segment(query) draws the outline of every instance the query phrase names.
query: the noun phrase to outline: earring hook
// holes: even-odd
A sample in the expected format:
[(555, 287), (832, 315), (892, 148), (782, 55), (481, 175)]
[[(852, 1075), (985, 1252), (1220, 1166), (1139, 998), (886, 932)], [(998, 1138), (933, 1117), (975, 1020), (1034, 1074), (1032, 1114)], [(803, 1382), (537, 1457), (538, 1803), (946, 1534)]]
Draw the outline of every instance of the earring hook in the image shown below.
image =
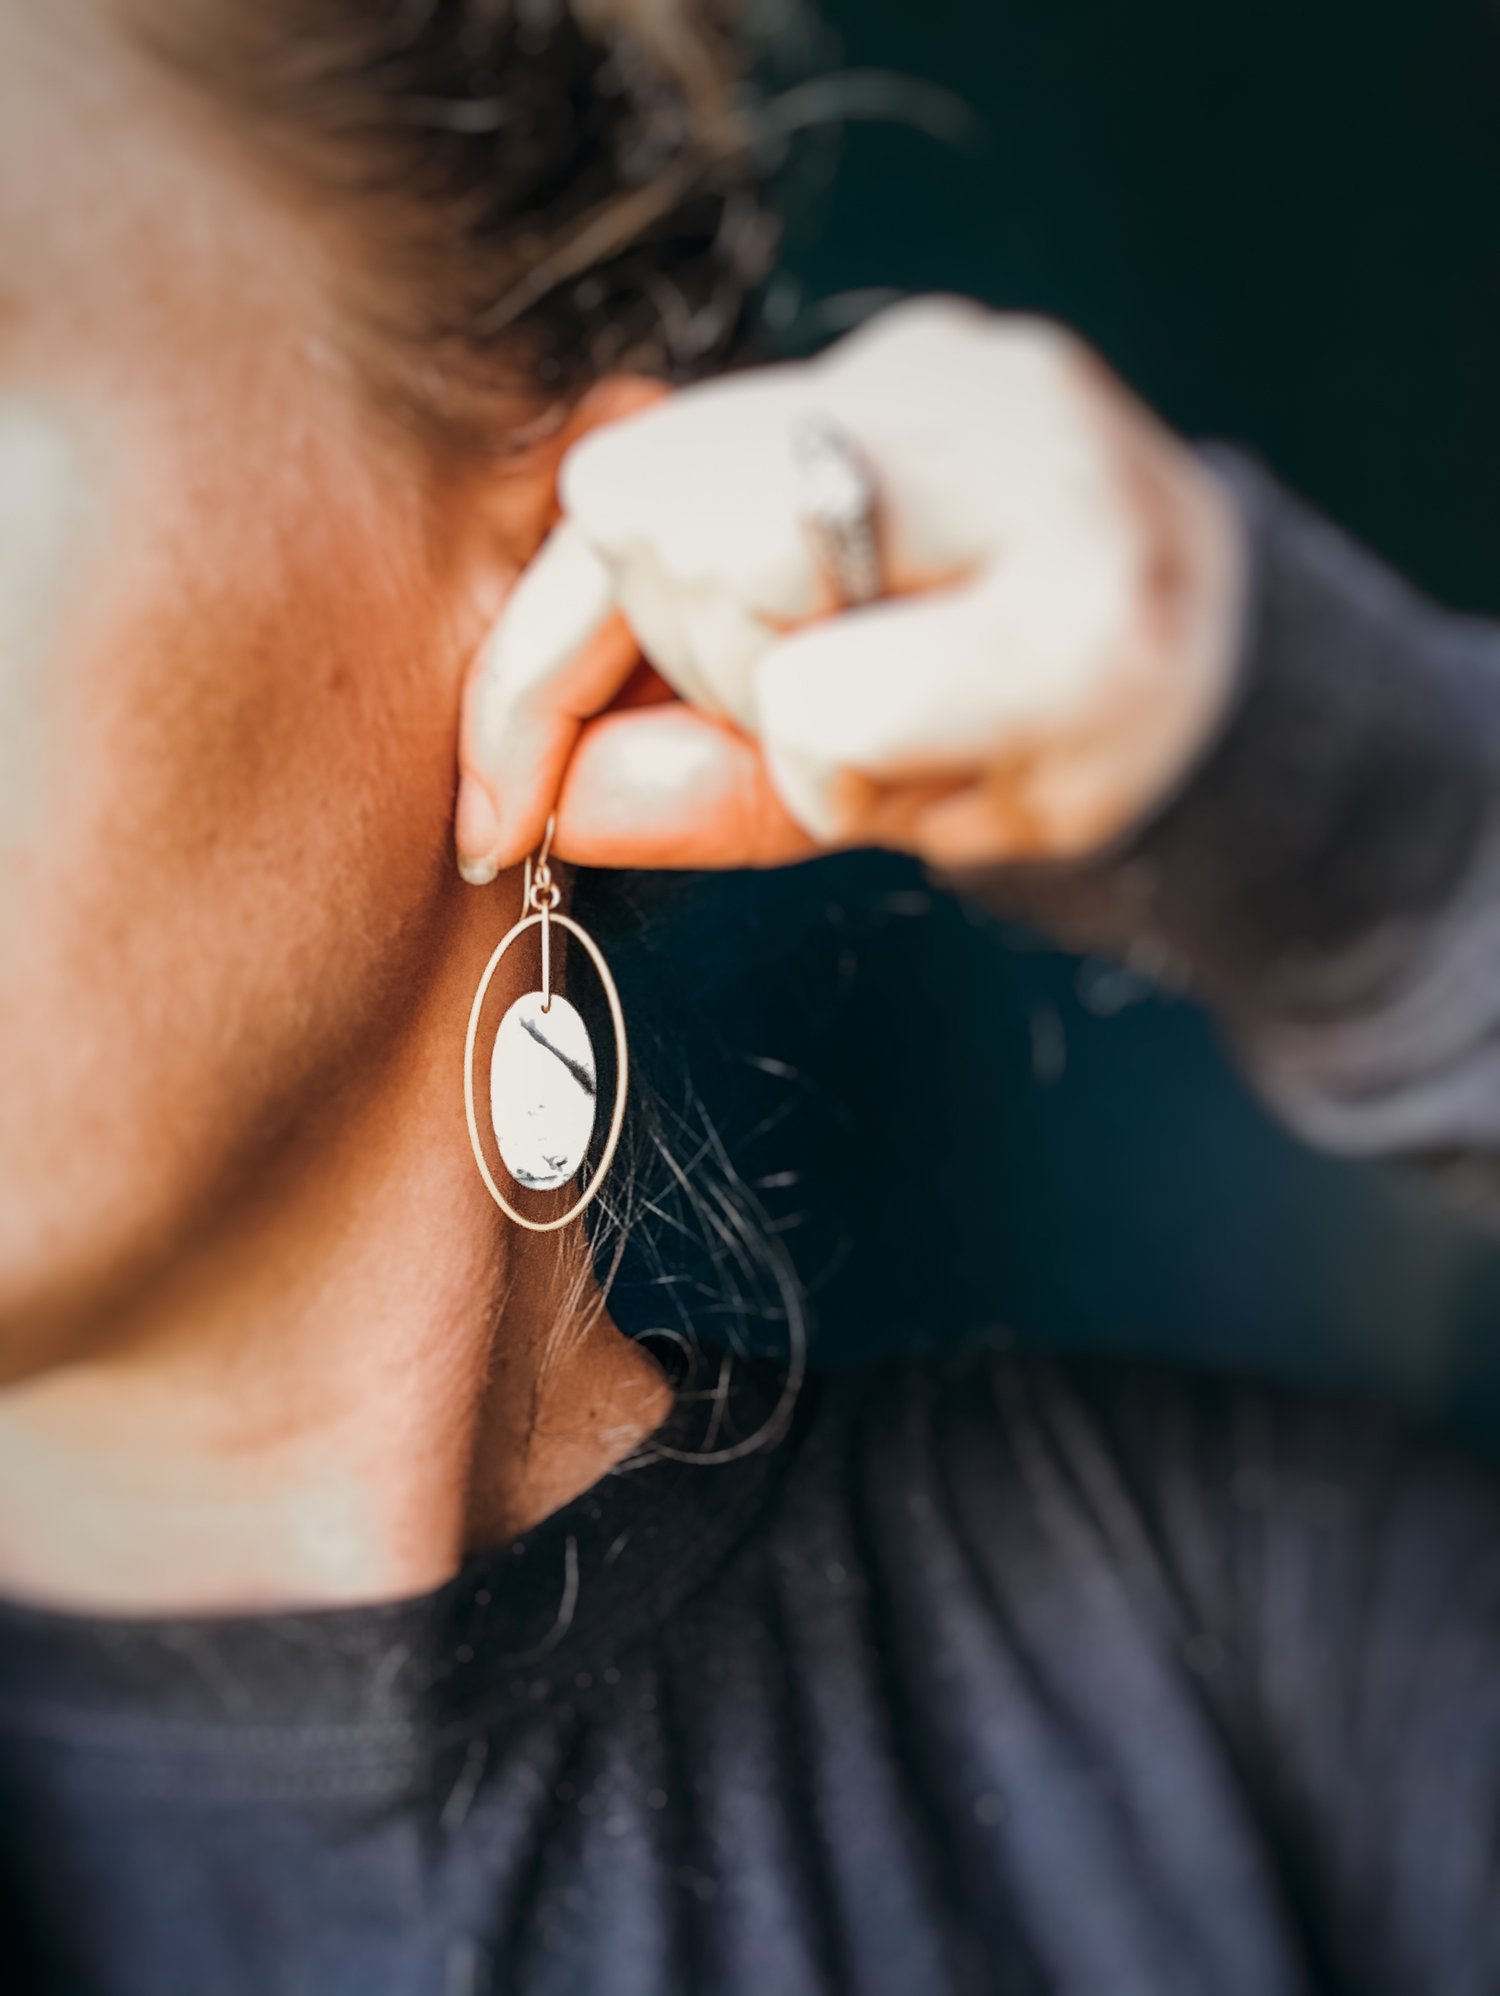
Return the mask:
[(541, 843), (534, 861), (529, 855), (525, 864), (523, 890), (523, 905), (540, 915), (543, 1013), (549, 1012), (551, 1007), (551, 915), (561, 902), (561, 891), (552, 879), (548, 862), (555, 829), (555, 814), (549, 814)]
[(554, 813), (548, 816), (536, 863), (537, 872), (545, 874), (555, 832), (556, 819)]

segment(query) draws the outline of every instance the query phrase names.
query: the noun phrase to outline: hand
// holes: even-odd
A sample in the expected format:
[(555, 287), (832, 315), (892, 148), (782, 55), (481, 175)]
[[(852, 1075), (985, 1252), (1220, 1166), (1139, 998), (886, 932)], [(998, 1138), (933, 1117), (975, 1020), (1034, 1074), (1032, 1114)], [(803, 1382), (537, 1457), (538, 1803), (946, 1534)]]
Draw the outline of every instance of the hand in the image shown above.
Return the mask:
[[(694, 387), (588, 436), (564, 457), (558, 488), (563, 519), (513, 592), (466, 686), (458, 840), (466, 877), (484, 881), (534, 848), (554, 810), (559, 856), (594, 865), (691, 867), (775, 864), (838, 846), (883, 844), (911, 851), (940, 868), (1084, 856), (1107, 846), (1151, 814), (1203, 749), (1227, 704), (1236, 646), (1242, 559), (1237, 515), (1214, 476), (1146, 411), (1081, 343), (1060, 328), (939, 299), (897, 308), (811, 362), (780, 365)], [(808, 412), (833, 420), (874, 473), (886, 596), (865, 608), (839, 609), (800, 514), (793, 427)]]

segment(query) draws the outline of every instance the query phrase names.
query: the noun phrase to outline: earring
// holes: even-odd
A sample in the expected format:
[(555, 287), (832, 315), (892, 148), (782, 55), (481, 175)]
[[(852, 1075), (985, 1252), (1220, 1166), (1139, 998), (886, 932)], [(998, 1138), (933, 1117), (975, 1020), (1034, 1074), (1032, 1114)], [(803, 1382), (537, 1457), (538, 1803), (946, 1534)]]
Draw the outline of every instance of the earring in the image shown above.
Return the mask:
[[(561, 894), (548, 866), (555, 821), (550, 817), (536, 859), (525, 862), (522, 916), (496, 946), (481, 977), (470, 1014), (465, 1051), (465, 1103), (471, 1145), (480, 1174), (494, 1201), (515, 1224), (535, 1232), (551, 1232), (570, 1224), (593, 1202), (614, 1159), (623, 1124), (628, 1089), (628, 1045), (619, 993), (601, 951), (586, 930), (570, 916), (558, 912)], [(500, 1189), (481, 1143), (475, 1091), (475, 1055), (485, 997), (502, 960), (525, 933), (539, 927), (541, 986), (516, 999), (502, 1018), (492, 1045), (489, 1067), (490, 1122), (503, 1169), (517, 1185), (536, 1191), (555, 1191), (578, 1176), (597, 1121), (597, 1062), (588, 1029), (575, 1007), (552, 985), (552, 929), (555, 924), (577, 939), (589, 957), (604, 989), (616, 1040), (615, 1100), (599, 1163), (575, 1202), (558, 1217), (540, 1221), (521, 1214)]]

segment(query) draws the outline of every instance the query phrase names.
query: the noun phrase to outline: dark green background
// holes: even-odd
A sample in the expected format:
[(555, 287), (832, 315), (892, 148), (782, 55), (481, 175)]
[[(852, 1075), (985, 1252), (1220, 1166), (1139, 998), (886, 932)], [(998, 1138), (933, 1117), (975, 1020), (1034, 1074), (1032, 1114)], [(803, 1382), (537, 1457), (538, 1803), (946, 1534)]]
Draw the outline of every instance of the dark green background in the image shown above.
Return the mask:
[[(974, 129), (955, 143), (896, 126), (851, 126), (824, 196), (814, 147), (774, 309), (789, 347), (814, 345), (867, 306), (867, 291), (951, 289), (1070, 320), (1177, 426), (1250, 443), (1282, 476), (1439, 595), (1499, 614), (1500, 9), (1450, 0), (1386, 10), (1314, 4), (1014, 0), (995, 6), (864, 0), (834, 11), (850, 69), (887, 68), (947, 86), (972, 108)], [(686, 1055), (704, 1106), (684, 1096), (685, 1133), (701, 1114), (715, 1122), (815, 1288), (824, 1355), (840, 1359), (975, 1333), (1372, 1381), (1479, 1429), (1500, 1423), (1500, 1268), (1494, 1250), (1410, 1186), (1311, 1156), (1270, 1125), (1229, 1071), (1199, 1015), (925, 893), (899, 862), (864, 857), (690, 890), (634, 974), (686, 1001), (667, 1051)]]

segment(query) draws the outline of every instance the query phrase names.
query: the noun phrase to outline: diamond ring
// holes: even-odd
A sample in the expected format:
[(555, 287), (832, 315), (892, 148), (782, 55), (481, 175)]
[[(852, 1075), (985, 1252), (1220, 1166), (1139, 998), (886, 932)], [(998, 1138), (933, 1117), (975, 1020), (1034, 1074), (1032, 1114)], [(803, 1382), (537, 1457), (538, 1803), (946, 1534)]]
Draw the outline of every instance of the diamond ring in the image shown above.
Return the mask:
[(884, 588), (877, 529), (875, 483), (861, 452), (839, 425), (820, 413), (800, 416), (792, 426), (792, 450), (801, 488), (799, 515), (816, 546), (819, 558), (843, 605), (852, 607), (878, 600)]

